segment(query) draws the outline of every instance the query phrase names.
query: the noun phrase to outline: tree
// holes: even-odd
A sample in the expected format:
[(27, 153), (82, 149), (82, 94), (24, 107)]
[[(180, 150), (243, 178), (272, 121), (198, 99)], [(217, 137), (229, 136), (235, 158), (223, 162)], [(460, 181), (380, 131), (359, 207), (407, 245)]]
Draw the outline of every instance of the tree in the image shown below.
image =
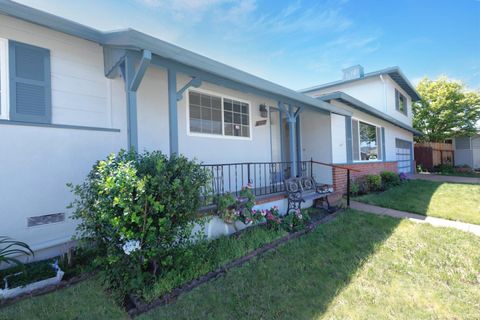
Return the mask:
[(468, 91), (462, 83), (449, 80), (447, 77), (442, 77), (435, 81), (425, 78), (421, 80), (417, 87), (421, 100), (413, 103), (413, 127), (424, 133), (424, 136), (416, 138), (420, 141), (443, 142), (444, 139), (458, 136), (473, 135), (478, 129), (476, 126), (480, 119), (480, 91)]

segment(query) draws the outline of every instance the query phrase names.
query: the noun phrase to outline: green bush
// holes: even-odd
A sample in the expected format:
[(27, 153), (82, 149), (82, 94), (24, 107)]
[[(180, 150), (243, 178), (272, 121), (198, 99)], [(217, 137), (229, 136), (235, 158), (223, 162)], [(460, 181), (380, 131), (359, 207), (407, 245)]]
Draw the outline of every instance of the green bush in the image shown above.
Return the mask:
[(400, 176), (396, 173), (391, 171), (384, 171), (380, 173), (382, 185), (383, 189), (388, 189), (392, 187), (397, 186), (401, 184)]
[(454, 168), (452, 165), (448, 164), (441, 164), (434, 167), (434, 171), (443, 174), (450, 174), (454, 173)]
[(381, 191), (382, 189), (382, 180), (380, 175), (366, 175), (366, 177), (369, 187), (370, 191)]
[(350, 183), (350, 191), (352, 195), (358, 195), (360, 191), (359, 183), (357, 181), (353, 180), (351, 180)]
[(367, 176), (360, 176), (355, 179), (355, 183), (357, 184), (358, 188), (358, 194), (360, 195), (367, 194), (371, 191), (370, 189), (370, 185), (367, 179)]
[(307, 211), (298, 209), (294, 211), (293, 210), (289, 212), (283, 217), (282, 226), (286, 231), (291, 232), (295, 232), (304, 229), (310, 221), (310, 217)]
[(192, 231), (197, 212), (200, 205), (201, 191), (208, 183), (208, 174), (200, 165), (182, 156), (173, 156), (169, 158), (160, 152), (138, 154), (133, 152), (120, 151), (118, 155), (112, 154), (105, 160), (96, 163), (83, 184), (71, 187), (76, 199), (71, 205), (74, 209), (73, 217), (79, 220), (78, 235), (81, 241), (88, 246), (96, 246), (99, 253), (94, 261), (107, 283), (121, 297), (129, 292), (137, 292), (153, 283), (157, 277), (175, 268), (177, 260), (191, 254), (188, 249), (192, 241)]

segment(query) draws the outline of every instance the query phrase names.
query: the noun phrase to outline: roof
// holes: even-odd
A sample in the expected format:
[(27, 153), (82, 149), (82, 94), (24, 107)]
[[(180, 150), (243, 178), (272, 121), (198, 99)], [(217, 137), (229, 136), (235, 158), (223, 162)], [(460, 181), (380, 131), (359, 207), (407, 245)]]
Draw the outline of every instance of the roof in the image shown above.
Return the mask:
[(324, 101), (336, 100), (358, 110), (384, 120), (396, 126), (411, 132), (415, 135), (419, 136), (423, 135), (423, 133), (404, 123), (380, 111), (373, 107), (368, 105), (361, 101), (343, 92), (337, 91), (332, 93), (331, 93), (317, 97), (317, 99), (320, 99)]
[(403, 73), (398, 66), (395, 66), (364, 74), (364, 76), (358, 78), (345, 80), (341, 80), (320, 85), (300, 90), (298, 92), (306, 93), (318, 90), (332, 87), (357, 81), (360, 81), (365, 79), (387, 74), (410, 96), (413, 101), (417, 101), (421, 99), (420, 95), (413, 86), (408, 79)]
[(23, 5), (7, 0), (0, 0), (0, 14), (11, 16), (64, 33), (95, 42), (105, 46), (112, 46), (138, 50), (149, 50), (154, 54), (203, 71), (249, 86), (262, 91), (271, 93), (300, 104), (343, 115), (352, 115), (349, 111), (332, 105), (324, 101), (313, 98), (291, 89), (282, 86), (224, 64), (161, 40), (141, 32), (131, 29), (109, 32), (103, 32), (93, 28)]

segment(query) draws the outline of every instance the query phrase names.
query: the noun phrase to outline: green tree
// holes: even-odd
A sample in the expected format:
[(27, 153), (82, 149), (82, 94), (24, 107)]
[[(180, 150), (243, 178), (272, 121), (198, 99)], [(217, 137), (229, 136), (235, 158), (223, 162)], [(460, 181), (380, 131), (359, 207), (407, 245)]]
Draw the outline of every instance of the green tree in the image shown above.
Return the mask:
[(413, 104), (413, 127), (424, 133), (424, 137), (417, 137), (418, 141), (442, 142), (444, 139), (454, 137), (474, 134), (478, 130), (476, 127), (478, 121), (480, 121), (480, 91), (468, 91), (462, 83), (449, 80), (447, 77), (442, 77), (435, 81), (425, 78), (421, 80), (417, 87), (421, 100)]

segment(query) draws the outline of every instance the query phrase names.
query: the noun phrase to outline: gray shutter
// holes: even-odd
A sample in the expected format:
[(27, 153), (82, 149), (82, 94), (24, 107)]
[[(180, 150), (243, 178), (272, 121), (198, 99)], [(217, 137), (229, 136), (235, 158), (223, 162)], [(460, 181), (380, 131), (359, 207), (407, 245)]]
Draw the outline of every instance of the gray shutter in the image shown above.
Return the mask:
[(51, 86), (50, 63), (50, 51), (45, 49), (9, 40), (10, 97), (10, 120), (17, 121), (44, 123), (51, 123)]
[(381, 148), (382, 152), (381, 155), (381, 159), (384, 161), (386, 161), (386, 155), (385, 138), (385, 128), (383, 127), (381, 127)]
[(376, 127), (376, 137), (377, 151), (378, 153), (377, 158), (378, 160), (382, 160), (383, 158), (383, 154), (382, 135), (382, 128), (380, 127)]
[(352, 118), (352, 149), (353, 160), (360, 160), (359, 147), (359, 123), (357, 120), (353, 120)]
[(395, 106), (396, 110), (399, 110), (400, 106), (399, 105), (399, 92), (396, 88), (395, 90)]

